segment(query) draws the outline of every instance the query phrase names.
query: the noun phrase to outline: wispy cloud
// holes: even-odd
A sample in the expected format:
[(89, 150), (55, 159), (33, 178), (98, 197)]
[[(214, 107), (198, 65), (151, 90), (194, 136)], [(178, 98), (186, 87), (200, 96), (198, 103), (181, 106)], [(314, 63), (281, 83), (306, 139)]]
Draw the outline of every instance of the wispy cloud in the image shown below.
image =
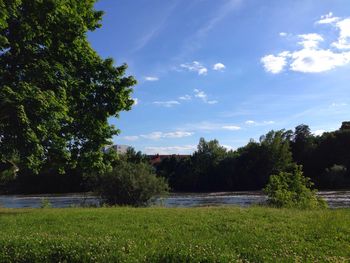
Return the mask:
[(202, 121), (204, 122), (195, 123), (191, 123), (184, 125), (184, 127), (186, 130), (197, 131), (202, 131), (207, 132), (211, 131), (230, 130), (236, 130), (236, 131), (241, 129), (241, 127), (235, 124), (231, 123), (222, 123), (218, 122)]
[(207, 94), (205, 92), (198, 89), (194, 89), (195, 97), (198, 98), (203, 99), (201, 100), (206, 101), (207, 99)]
[(343, 102), (337, 103), (335, 102), (331, 104), (331, 107), (341, 107), (349, 105), (348, 104)]
[(159, 131), (155, 131), (157, 132), (154, 132), (147, 134), (140, 135), (140, 137), (153, 140), (158, 140), (164, 138), (180, 138), (192, 136), (194, 134), (193, 132), (183, 131), (166, 132), (166, 133)]
[(219, 102), (216, 100), (208, 100), (208, 95), (203, 91), (198, 89), (194, 89), (194, 97), (197, 98), (201, 99), (204, 103), (211, 104), (215, 104)]
[(122, 139), (129, 141), (135, 141), (139, 139), (139, 136), (123, 136)]
[(222, 71), (227, 67), (222, 63), (217, 63), (213, 65), (213, 70), (218, 71)]
[[(224, 3), (218, 2), (218, 8), (211, 13), (209, 18), (200, 25), (195, 32), (192, 33), (185, 41), (180, 53), (177, 57), (177, 59), (187, 57), (196, 50), (201, 47), (203, 39), (208, 36), (209, 33), (217, 27), (220, 23), (224, 19), (242, 6), (243, 0), (224, 0)], [(201, 4), (201, 1), (198, 1), (198, 4)]]
[(153, 104), (160, 106), (166, 107), (170, 108), (168, 107), (172, 107), (180, 104), (181, 103), (175, 100), (171, 100), (169, 101), (154, 101)]
[(192, 99), (193, 98), (189, 95), (187, 94), (183, 96), (180, 96), (179, 99), (181, 100), (188, 101)]
[(276, 122), (271, 120), (269, 121), (260, 121), (249, 120), (245, 121), (245, 124), (248, 125), (260, 126), (267, 125), (271, 125), (275, 123)]
[(234, 131), (242, 129), (241, 128), (241, 127), (233, 125), (224, 125), (226, 126), (222, 126), (222, 129)]
[(178, 3), (176, 1), (171, 5), (172, 4), (167, 5), (166, 9), (162, 11), (160, 19), (157, 20), (159, 21), (155, 21), (153, 26), (149, 27), (147, 31), (142, 33), (140, 38), (136, 41), (134, 48), (132, 48), (131, 52), (133, 53), (141, 50), (150, 42), (161, 33), (166, 26), (168, 18), (170, 17), (172, 13), (175, 9)]
[(185, 63), (180, 65), (180, 67), (185, 69), (189, 71), (198, 73), (198, 75), (206, 75), (208, 72), (208, 70), (204, 65), (197, 61), (194, 61), (190, 63)]
[(250, 125), (256, 124), (256, 122), (252, 120), (248, 120), (244, 123)]
[(322, 15), (320, 20), (316, 21), (316, 24), (331, 24), (336, 22), (340, 20), (340, 18), (338, 17), (334, 17), (332, 12), (327, 13), (329, 14), (323, 15)]
[(194, 152), (196, 150), (197, 146), (195, 145), (184, 145), (180, 146), (175, 146), (157, 147), (149, 146), (151, 147), (145, 147), (145, 153), (150, 154), (162, 154), (166, 155), (171, 154), (190, 154)]
[[(324, 37), (318, 33), (298, 34), (299, 41), (297, 44), (302, 48), (294, 51), (283, 51), (276, 55), (270, 54), (262, 57), (261, 61), (266, 71), (275, 74), (282, 72), (284, 68), (288, 65), (291, 71), (307, 73), (318, 73), (328, 71), (338, 67), (346, 65), (350, 63), (350, 51), (343, 51), (350, 48), (350, 18), (343, 19), (336, 17), (331, 13), (321, 17), (321, 19), (315, 23), (318, 24), (329, 24), (338, 29), (339, 31), (339, 35), (337, 41), (334, 41), (328, 49), (321, 48), (320, 43), (324, 41)], [(334, 50), (330, 47), (334, 47), (339, 50)]]
[(284, 37), (288, 36), (287, 35), (287, 33), (285, 32), (281, 32), (280, 31), (279, 36)]
[(208, 20), (206, 24), (205, 24), (197, 31), (196, 36), (199, 37), (203, 37), (207, 35), (209, 31), (210, 31), (216, 26), (226, 17), (233, 11), (237, 9), (241, 4), (243, 0), (227, 0), (225, 4), (221, 5), (221, 6), (213, 16), (212, 18)]
[(144, 79), (147, 81), (157, 81), (160, 79), (158, 77), (152, 76), (146, 76)]

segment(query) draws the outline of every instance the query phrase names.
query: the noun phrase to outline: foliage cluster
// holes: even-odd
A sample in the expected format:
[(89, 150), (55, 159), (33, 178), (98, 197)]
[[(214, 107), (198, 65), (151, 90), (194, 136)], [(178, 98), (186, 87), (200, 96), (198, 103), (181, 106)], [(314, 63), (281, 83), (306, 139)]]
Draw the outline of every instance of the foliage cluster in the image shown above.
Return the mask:
[(147, 208), (113, 208), (81, 209), (71, 208), (65, 209), (23, 210), (0, 210), (0, 224), (2, 228), (0, 235), (0, 262), (174, 262), (341, 262), (348, 262), (350, 258), (350, 209), (324, 210), (298, 210), (263, 208), (244, 208), (204, 208), (182, 209)]
[(250, 141), (247, 146), (240, 148), (236, 151), (228, 151), (220, 145), (217, 140), (207, 141), (201, 138), (196, 152), (187, 158), (181, 158), (174, 156), (163, 160), (157, 167), (158, 174), (167, 178), (172, 189), (176, 191), (218, 191), (241, 190), (249, 190), (262, 189), (266, 184), (271, 174), (290, 170), (293, 165), (292, 155), (290, 149), (288, 137), (289, 133), (283, 130), (279, 131), (271, 131), (266, 135), (261, 137), (259, 142)]
[(98, 173), (110, 170), (111, 166), (102, 150), (119, 131), (108, 123), (108, 118), (112, 116), (118, 117), (120, 111), (129, 110), (134, 102), (131, 98), (132, 87), (136, 82), (133, 77), (125, 77), (126, 65), (116, 66), (111, 58), (103, 59), (91, 48), (87, 38), (87, 33), (100, 27), (102, 12), (94, 9), (95, 0), (82, 1), (76, 0), (24, 0), (8, 1), (0, 0), (0, 160), (12, 160), (13, 153), (19, 153), (19, 177), (38, 173), (51, 175), (67, 173)]
[(101, 176), (98, 191), (102, 199), (103, 203), (111, 205), (125, 205), (142, 206), (148, 204), (151, 198), (157, 195), (165, 194), (168, 190), (168, 185), (162, 177), (157, 177), (152, 166), (149, 164), (144, 162), (136, 163), (128, 161), (123, 161), (121, 160), (114, 166), (112, 171), (106, 173)]
[(350, 144), (350, 130), (345, 124), (337, 131), (324, 133), (321, 137), (313, 135), (307, 125), (298, 125), (294, 131), (288, 130), (271, 131), (260, 137), (259, 142), (251, 140), (246, 146), (239, 148), (235, 151), (228, 151), (220, 145), (217, 140), (210, 141), (200, 140), (197, 151), (192, 155), (186, 158), (181, 158), (175, 155), (165, 159), (157, 166), (157, 173), (167, 179), (171, 188), (175, 191), (223, 191), (246, 190), (261, 190), (267, 183), (271, 174), (277, 175), (282, 172), (291, 174), (295, 165), (302, 165), (305, 176), (311, 178), (317, 188), (329, 189), (350, 187)]
[(317, 196), (317, 190), (310, 190), (313, 185), (309, 178), (303, 176), (302, 167), (296, 165), (294, 171), (290, 173), (288, 172), (281, 172), (277, 175), (271, 175), (268, 183), (264, 190), (268, 197), (268, 203), (273, 206), (279, 207), (296, 208), (308, 209), (323, 208), (328, 207), (325, 201)]

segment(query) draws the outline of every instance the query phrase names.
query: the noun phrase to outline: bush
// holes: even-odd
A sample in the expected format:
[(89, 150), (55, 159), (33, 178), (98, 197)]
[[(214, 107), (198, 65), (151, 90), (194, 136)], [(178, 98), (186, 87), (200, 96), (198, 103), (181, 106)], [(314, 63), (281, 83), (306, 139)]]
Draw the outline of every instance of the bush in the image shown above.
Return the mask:
[(168, 190), (168, 185), (164, 179), (156, 176), (149, 164), (145, 163), (132, 163), (124, 161), (121, 161), (114, 167), (112, 171), (105, 174), (101, 177), (101, 182), (98, 191), (104, 204), (113, 205), (122, 205), (143, 206), (148, 204), (151, 198), (156, 195), (165, 194)]
[(317, 190), (312, 190), (311, 188), (313, 184), (308, 177), (303, 176), (302, 167), (297, 165), (292, 173), (285, 172), (281, 172), (277, 175), (271, 175), (268, 182), (267, 186), (263, 189), (264, 193), (268, 195), (268, 203), (273, 206), (277, 207), (298, 208), (308, 209), (319, 208), (324, 208), (328, 206), (325, 201), (317, 196)]

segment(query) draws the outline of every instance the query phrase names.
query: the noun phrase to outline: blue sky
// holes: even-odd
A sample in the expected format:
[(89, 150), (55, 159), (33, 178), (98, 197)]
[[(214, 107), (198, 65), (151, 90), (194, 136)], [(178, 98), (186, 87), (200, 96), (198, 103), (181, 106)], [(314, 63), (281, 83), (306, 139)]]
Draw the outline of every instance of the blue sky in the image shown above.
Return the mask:
[(137, 103), (130, 112), (122, 112), (119, 119), (111, 118), (110, 123), (121, 129), (121, 134), (113, 138), (114, 143), (130, 145), (148, 154), (189, 153), (194, 151), (200, 137), (217, 140), (226, 147), (235, 149), (246, 144), (250, 138), (257, 139), (271, 129), (293, 129), (297, 124), (306, 123), (316, 133), (338, 129), (344, 120), (350, 120), (350, 4), (348, 0), (293, 0), (286, 1), (234, 0), (101, 0), (96, 5), (96, 9), (105, 11), (101, 28), (89, 34), (89, 39), (94, 49), (103, 57), (113, 57), (117, 66), (125, 62), (129, 66), (127, 74), (134, 75), (138, 82), (134, 89), (133, 97)]

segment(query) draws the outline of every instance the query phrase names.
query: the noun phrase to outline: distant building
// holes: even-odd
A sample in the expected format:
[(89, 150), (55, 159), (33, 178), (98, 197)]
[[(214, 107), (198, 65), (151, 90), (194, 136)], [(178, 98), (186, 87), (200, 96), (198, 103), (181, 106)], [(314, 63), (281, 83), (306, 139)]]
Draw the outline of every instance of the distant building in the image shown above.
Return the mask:
[(116, 144), (116, 145), (109, 146), (104, 149), (105, 152), (107, 152), (111, 149), (113, 149), (119, 154), (126, 154), (128, 149), (132, 147), (128, 145), (120, 145)]

